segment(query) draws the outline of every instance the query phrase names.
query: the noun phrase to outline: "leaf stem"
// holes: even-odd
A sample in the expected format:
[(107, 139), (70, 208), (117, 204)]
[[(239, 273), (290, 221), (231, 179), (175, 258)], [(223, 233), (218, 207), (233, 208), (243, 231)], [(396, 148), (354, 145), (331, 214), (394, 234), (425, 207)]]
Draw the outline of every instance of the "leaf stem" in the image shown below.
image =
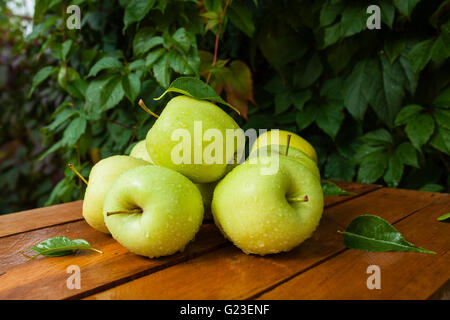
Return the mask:
[[(214, 55), (212, 63), (212, 67), (214, 67), (217, 61), (218, 52), (218, 48), (220, 36), (221, 29), (226, 12), (229, 4), (229, 0), (227, 0), (225, 4), (224, 9), (222, 13), (216, 36), (215, 42)], [(210, 79), (212, 72), (211, 70), (208, 74), (206, 81), (206, 84), (209, 84)]]
[(157, 118), (159, 118), (159, 116), (150, 110), (145, 104), (141, 98), (138, 103), (141, 108), (146, 112), (151, 115)]
[(286, 149), (285, 156), (288, 156), (289, 147), (290, 145), (291, 135), (289, 135), (291, 134), (287, 135), (287, 140)]
[(71, 170), (87, 185), (88, 185), (88, 181), (77, 171), (72, 163), (69, 163), (68, 165)]
[(305, 195), (303, 196), (293, 197), (287, 198), (287, 201), (290, 202), (308, 202), (309, 200), (309, 199), (307, 195)]

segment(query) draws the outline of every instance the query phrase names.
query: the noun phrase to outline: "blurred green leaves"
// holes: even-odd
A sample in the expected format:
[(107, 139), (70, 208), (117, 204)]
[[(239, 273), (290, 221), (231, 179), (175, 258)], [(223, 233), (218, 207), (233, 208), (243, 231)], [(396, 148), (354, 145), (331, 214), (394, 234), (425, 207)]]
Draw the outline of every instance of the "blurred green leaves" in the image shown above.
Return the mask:
[[(12, 57), (25, 47), (33, 49), (20, 65), (28, 70), (12, 87), (8, 73), (0, 63), (0, 82), (9, 94), (0, 98), (7, 111), (1, 121), (0, 167), (2, 171), (1, 187), (12, 192), (20, 184), (29, 186), (29, 180), (40, 187), (36, 190), (24, 190), (9, 203), (19, 203), (28, 197), (40, 205), (73, 200), (82, 196), (84, 189), (70, 171), (65, 170), (65, 163), (73, 161), (86, 177), (95, 161), (110, 155), (124, 153), (136, 140), (143, 139), (154, 120), (135, 106), (139, 97), (158, 114), (173, 93), (155, 102), (176, 78), (193, 77), (208, 82), (218, 96), (238, 109), (243, 117), (235, 117), (243, 128), (278, 128), (297, 132), (313, 144), (319, 155), (319, 164), (323, 178), (385, 184), (389, 186), (439, 191), (448, 191), (450, 180), (448, 176), (450, 144), (449, 108), (450, 104), (450, 25), (445, 5), (434, 1), (404, 0), (376, 0), (372, 3), (381, 6), (382, 30), (366, 29), (367, 4), (342, 0), (308, 1), (232, 1), (220, 0), (188, 1), (170, 0), (96, 1), (77, 1), (84, 16), (81, 31), (63, 29), (62, 1), (37, 1), (34, 25), (25, 42), (16, 32), (19, 44), (12, 49)], [(47, 167), (45, 177), (38, 171)], [(31, 143), (31, 135), (40, 137)], [(22, 97), (16, 104), (13, 96)]]

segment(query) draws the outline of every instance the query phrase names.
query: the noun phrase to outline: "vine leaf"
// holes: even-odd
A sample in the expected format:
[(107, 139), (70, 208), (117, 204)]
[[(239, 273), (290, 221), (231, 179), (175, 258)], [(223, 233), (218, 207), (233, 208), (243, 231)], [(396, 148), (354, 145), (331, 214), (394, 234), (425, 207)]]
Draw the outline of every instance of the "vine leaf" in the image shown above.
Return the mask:
[[(91, 250), (99, 253), (103, 252), (92, 247), (86, 240), (82, 239), (78, 239), (72, 240), (66, 237), (62, 236), (57, 236), (52, 238), (45, 240), (29, 248), (23, 249), (19, 252), (23, 255), (29, 260), (33, 259), (40, 255), (48, 257), (54, 257), (67, 255), (72, 254), (76, 250)], [(32, 250), (38, 253), (30, 257), (23, 252), (28, 250)]]
[(338, 231), (339, 233), (344, 234), (344, 243), (346, 247), (354, 249), (376, 252), (397, 251), (403, 251), (427, 253), (435, 254), (435, 252), (422, 248), (416, 246), (405, 240), (401, 233), (397, 231), (394, 227), (381, 217), (373, 215), (361, 215), (352, 221), (344, 232)]
[(338, 186), (334, 183), (330, 181), (322, 181), (321, 184), (324, 196), (334, 196), (349, 195), (353, 195), (356, 194), (345, 190), (344, 190)]
[(225, 101), (216, 93), (214, 89), (199, 79), (191, 77), (179, 77), (172, 82), (167, 90), (159, 97), (153, 100), (159, 100), (163, 98), (168, 92), (176, 92), (194, 98), (203, 100), (207, 100), (217, 102), (227, 106), (231, 108), (239, 114), (240, 114), (239, 110), (230, 104)]
[(448, 213), (447, 213), (437, 218), (438, 221), (444, 221), (450, 219), (450, 212)]

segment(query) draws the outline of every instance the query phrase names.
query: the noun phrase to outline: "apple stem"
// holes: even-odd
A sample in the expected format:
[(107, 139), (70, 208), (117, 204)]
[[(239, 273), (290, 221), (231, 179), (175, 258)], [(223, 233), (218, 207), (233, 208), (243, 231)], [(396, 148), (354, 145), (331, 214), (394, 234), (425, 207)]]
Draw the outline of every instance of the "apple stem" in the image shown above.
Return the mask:
[(286, 149), (285, 156), (288, 156), (289, 147), (290, 145), (291, 135), (289, 135), (291, 134), (287, 135), (287, 140)]
[(159, 118), (159, 116), (150, 110), (145, 104), (141, 98), (138, 103), (141, 108), (149, 114), (157, 118)]
[(111, 212), (107, 212), (106, 216), (107, 215), (108, 216), (116, 214), (130, 214), (139, 213), (143, 213), (143, 210), (140, 208), (136, 208), (134, 209), (126, 210), (122, 210)]
[(78, 172), (78, 169), (77, 171), (72, 163), (69, 163), (68, 165), (71, 170), (87, 185), (88, 185), (88, 183), (86, 179)]
[(287, 198), (287, 201), (290, 202), (305, 202), (309, 201), (309, 199), (307, 195), (303, 195), (305, 196), (293, 197)]

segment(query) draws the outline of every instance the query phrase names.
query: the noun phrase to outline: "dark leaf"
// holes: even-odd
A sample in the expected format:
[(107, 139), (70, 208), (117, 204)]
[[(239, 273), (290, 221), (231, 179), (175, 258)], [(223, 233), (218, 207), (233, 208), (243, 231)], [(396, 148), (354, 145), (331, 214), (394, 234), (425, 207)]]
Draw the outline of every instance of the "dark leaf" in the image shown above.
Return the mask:
[(333, 196), (350, 195), (354, 195), (354, 193), (346, 191), (342, 189), (334, 183), (330, 181), (322, 181), (321, 184), (324, 196)]
[(397, 251), (403, 251), (427, 253), (435, 253), (435, 252), (422, 248), (417, 247), (405, 240), (403, 236), (387, 221), (378, 216), (372, 215), (361, 215), (353, 220), (348, 226), (345, 232), (340, 232), (344, 234), (344, 243), (346, 247), (354, 249), (376, 252)]
[(175, 92), (189, 96), (197, 99), (208, 100), (220, 103), (230, 107), (238, 113), (240, 112), (230, 104), (225, 101), (208, 85), (202, 81), (196, 78), (188, 77), (180, 77), (175, 80), (171, 83), (169, 87), (160, 97), (154, 100), (160, 100), (163, 96), (169, 92)]

